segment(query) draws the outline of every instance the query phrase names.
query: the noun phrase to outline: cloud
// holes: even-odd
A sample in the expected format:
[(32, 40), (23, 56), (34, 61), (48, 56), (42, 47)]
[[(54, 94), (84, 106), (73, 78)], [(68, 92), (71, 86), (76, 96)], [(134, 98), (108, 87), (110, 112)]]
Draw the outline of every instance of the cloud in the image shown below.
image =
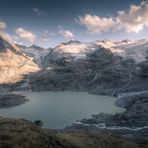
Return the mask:
[(40, 37), (41, 40), (46, 42), (47, 41), (51, 40), (50, 39), (49, 36), (49, 32), (48, 31), (44, 31), (44, 32)]
[(45, 15), (45, 12), (39, 9), (40, 8), (33, 7), (32, 9), (34, 13), (38, 16), (42, 16)]
[(68, 30), (62, 29), (60, 29), (59, 31), (59, 35), (60, 34), (66, 38), (69, 39), (71, 39), (75, 37), (75, 34), (72, 32)]
[(17, 41), (19, 40), (19, 37), (17, 35), (13, 35), (12, 38)]
[(50, 36), (56, 36), (57, 35), (56, 32), (50, 32)]
[(36, 39), (37, 38), (36, 35), (31, 32), (28, 31), (23, 29), (24, 28), (17, 28), (15, 32), (16, 32), (16, 33), (20, 38), (30, 42), (34, 42)]
[(138, 33), (144, 29), (146, 27), (148, 27), (148, 1), (143, 2), (142, 1), (140, 5), (130, 5), (130, 7), (128, 11), (127, 12), (122, 10), (123, 11), (118, 11), (116, 17), (111, 17), (107, 18), (94, 15), (87, 14), (83, 16), (80, 16), (77, 21), (82, 25), (84, 25), (90, 33), (95, 34), (95, 33), (99, 33), (111, 31), (117, 31), (123, 29), (128, 33), (133, 32)]
[(144, 29), (144, 27), (148, 27), (148, 2), (141, 2), (141, 4), (137, 6), (136, 5), (132, 5), (130, 6), (130, 10), (128, 12), (122, 11), (118, 11), (118, 16), (117, 16), (119, 20), (120, 21), (122, 26), (125, 30), (126, 32), (131, 33), (129, 32), (134, 32), (138, 33)]
[(0, 36), (8, 42), (12, 44), (14, 43), (14, 41), (11, 36), (7, 33), (5, 31), (6, 27), (6, 23), (4, 21), (0, 21)]
[(100, 18), (99, 16), (87, 14), (83, 17), (79, 17), (79, 20), (80, 24), (84, 25), (88, 30), (89, 32), (93, 34), (96, 33), (107, 32), (111, 30), (119, 30), (120, 28), (120, 22), (117, 21), (119, 20), (114, 19), (110, 17), (111, 18)]
[(10, 35), (4, 31), (0, 31), (0, 36), (8, 42), (12, 44), (14, 43), (14, 40), (12, 39), (11, 35)]
[(0, 21), (0, 30), (7, 28), (6, 27), (6, 23), (4, 21)]

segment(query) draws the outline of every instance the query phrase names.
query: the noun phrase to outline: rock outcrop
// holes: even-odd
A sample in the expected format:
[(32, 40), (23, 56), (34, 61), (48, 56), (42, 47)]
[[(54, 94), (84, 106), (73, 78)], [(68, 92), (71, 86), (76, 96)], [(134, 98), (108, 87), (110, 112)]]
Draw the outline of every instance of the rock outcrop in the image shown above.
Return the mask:
[(8, 94), (0, 94), (0, 108), (3, 108), (10, 107), (22, 104), (26, 102), (27, 101), (29, 100), (25, 98), (26, 97), (21, 95), (15, 94), (10, 94), (6, 93)]

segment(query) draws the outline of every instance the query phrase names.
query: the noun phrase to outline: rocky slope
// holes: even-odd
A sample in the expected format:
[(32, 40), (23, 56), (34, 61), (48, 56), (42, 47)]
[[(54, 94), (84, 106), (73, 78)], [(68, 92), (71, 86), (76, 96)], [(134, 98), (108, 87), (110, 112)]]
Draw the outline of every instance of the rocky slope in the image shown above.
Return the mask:
[(82, 90), (87, 90), (95, 92), (99, 92), (99, 91), (103, 93), (103, 90), (112, 89), (109, 93), (113, 93), (113, 91), (126, 85), (128, 82), (131, 76), (136, 77), (136, 73), (138, 72), (137, 67), (138, 67), (133, 59), (125, 59), (119, 56), (115, 55), (109, 50), (105, 48), (99, 48), (94, 51), (86, 54), (86, 58), (82, 59), (72, 60), (73, 59), (68, 60), (67, 58), (63, 57), (56, 59), (48, 61), (49, 65), (47, 66), (51, 68), (49, 68), (39, 72), (32, 76), (31, 79), (30, 83), (33, 90), (42, 90), (45, 86), (45, 90), (65, 90), (69, 89)]
[(80, 121), (75, 122), (72, 126), (66, 127), (65, 131), (89, 131), (95, 133), (111, 133), (116, 135), (120, 135), (122, 137), (129, 139), (138, 143), (148, 143), (148, 108), (148, 91), (140, 91), (142, 92), (130, 93), (126, 93), (120, 94), (120, 98), (117, 100), (116, 105), (120, 107), (122, 107), (126, 109), (124, 113), (118, 113), (114, 115), (101, 113), (101, 114), (96, 115), (92, 115), (92, 117), (88, 119), (84, 119)]
[(44, 129), (41, 128), (37, 126), (29, 121), (21, 119), (14, 119), (4, 118), (0, 117), (0, 147), (3, 148), (52, 148), (103, 148), (137, 148), (144, 147), (148, 146), (146, 144), (140, 145), (138, 145), (123, 139), (117, 136), (113, 136), (112, 134), (93, 134), (85, 132), (66, 132), (62, 133), (54, 130)]
[(37, 72), (39, 69), (38, 65), (33, 62), (30, 58), (26, 56), (21, 52), (19, 48), (18, 48), (14, 45), (11, 44), (5, 40), (0, 36), (0, 83), (1, 91), (4, 90), (6, 91), (5, 86), (7, 85), (10, 89), (16, 88), (11, 86), (14, 85), (19, 82), (23, 82), (22, 85), (23, 86), (24, 84), (25, 83), (24, 80), (26, 80), (27, 75), (28, 75), (34, 72)]
[(50, 51), (47, 55), (42, 62), (43, 70), (33, 75), (30, 80), (30, 85), (32, 89), (37, 91), (44, 90), (65, 90), (69, 89), (80, 90), (85, 90), (97, 93), (107, 94), (114, 95), (119, 92), (130, 91), (137, 91), (145, 89), (148, 89), (147, 82), (148, 78), (144, 77), (147, 73), (147, 64), (148, 40), (128, 41), (130, 40), (119, 41), (121, 42), (104, 40), (102, 41), (97, 41), (93, 43), (83, 43), (76, 41), (72, 41), (65, 43), (60, 44), (56, 47), (50, 50)]
[(32, 60), (42, 68), (42, 64), (41, 64), (44, 59), (44, 57), (48, 54), (49, 50), (42, 47), (35, 45), (31, 45), (33, 46), (27, 47), (22, 45), (16, 44), (16, 45), (24, 55), (28, 57)]

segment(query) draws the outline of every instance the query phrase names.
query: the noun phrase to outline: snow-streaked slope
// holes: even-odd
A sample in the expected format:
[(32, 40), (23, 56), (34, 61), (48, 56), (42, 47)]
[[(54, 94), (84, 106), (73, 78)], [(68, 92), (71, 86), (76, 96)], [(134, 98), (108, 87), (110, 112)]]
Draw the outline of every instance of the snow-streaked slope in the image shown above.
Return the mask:
[(14, 45), (12, 45), (2, 38), (0, 36), (0, 84), (2, 84), (15, 83), (20, 81), (24, 79), (26, 75), (31, 74), (29, 73), (37, 72), (39, 69), (38, 65), (37, 65), (31, 60), (26, 56), (24, 56), (18, 48)]
[(117, 41), (106, 40), (100, 41), (96, 41), (96, 44), (109, 49), (112, 53), (119, 55), (125, 58), (131, 58), (135, 60), (137, 62), (141, 62), (145, 60), (147, 56), (148, 52), (148, 40), (143, 39), (141, 40), (137, 40), (133, 41), (129, 40)]
[(42, 64), (45, 69), (45, 67), (47, 68), (48, 66), (50, 70), (51, 66), (49, 67), (50, 64), (50, 63), (55, 62), (53, 63), (58, 63), (66, 61), (72, 61), (86, 59), (89, 52), (90, 53), (95, 53), (95, 51), (100, 49), (103, 48), (106, 50), (110, 51), (112, 53), (116, 56), (121, 56), (124, 60), (133, 59), (138, 63), (143, 61), (146, 59), (148, 51), (148, 40), (127, 40), (127, 39), (122, 41), (112, 40), (100, 40), (93, 42), (87, 42), (85, 43), (77, 41), (71, 41), (62, 43), (58, 45), (54, 48), (48, 50), (49, 52), (42, 60)]
[(92, 52), (93, 52), (101, 47), (103, 47), (115, 54), (121, 56), (125, 58), (131, 58), (138, 62), (140, 62), (144, 61), (147, 55), (148, 51), (148, 40), (143, 39), (141, 40), (125, 40), (121, 41), (113, 40), (99, 40), (95, 42), (84, 43), (76, 41), (71, 41), (66, 43), (62, 43), (57, 46), (54, 49), (53, 47), (53, 52), (59, 54), (57, 55), (70, 56), (75, 57), (77, 59), (81, 58), (85, 58), (87, 53)]
[(27, 56), (36, 63), (40, 66), (41, 66), (41, 62), (48, 53), (49, 51), (46, 49), (42, 47), (35, 45), (33, 45), (29, 47), (24, 46), (20, 45), (17, 45), (15, 46), (19, 47), (22, 53)]
[(91, 52), (97, 49), (97, 45), (94, 43), (84, 43), (76, 41), (70, 41), (66, 43), (62, 43), (57, 46), (53, 49), (53, 52), (63, 56), (69, 56), (74, 57), (79, 59), (80, 58), (84, 58), (86, 55), (86, 53)]
[(143, 39), (143, 40), (132, 41), (132, 42), (126, 44), (122, 44), (117, 46), (112, 47), (116, 50), (120, 50), (124, 51), (124, 54), (121, 54), (125, 57), (127, 57), (135, 59), (137, 62), (141, 62), (145, 60), (148, 54), (148, 40)]
[(110, 40), (104, 39), (106, 40), (97, 40), (96, 43), (98, 45), (100, 45), (104, 47), (108, 48), (116, 46), (129, 44), (134, 42), (134, 41), (126, 39), (121, 41), (115, 40)]

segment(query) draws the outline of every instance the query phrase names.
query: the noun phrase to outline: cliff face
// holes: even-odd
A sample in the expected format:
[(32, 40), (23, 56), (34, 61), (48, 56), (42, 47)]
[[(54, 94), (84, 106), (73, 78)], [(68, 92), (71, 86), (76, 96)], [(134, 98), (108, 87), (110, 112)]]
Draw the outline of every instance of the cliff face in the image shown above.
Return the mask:
[(120, 148), (118, 147), (127, 148), (138, 148), (139, 146), (126, 140), (121, 139), (120, 137), (116, 137), (110, 134), (93, 134), (85, 132), (86, 133), (80, 132), (82, 133), (77, 132), (73, 133), (61, 133), (53, 130), (43, 129), (39, 127), (38, 127), (29, 121), (25, 120), (12, 119), (4, 118), (0, 117), (0, 147), (3, 148), (54, 148), (103, 148), (108, 148), (106, 147), (113, 148)]
[(32, 60), (25, 56), (23, 54), (15, 45), (12, 45), (2, 38), (0, 36), (0, 84), (11, 84), (24, 80), (26, 75), (30, 74), (31, 73), (35, 72), (39, 70), (38, 65), (33, 62)]

